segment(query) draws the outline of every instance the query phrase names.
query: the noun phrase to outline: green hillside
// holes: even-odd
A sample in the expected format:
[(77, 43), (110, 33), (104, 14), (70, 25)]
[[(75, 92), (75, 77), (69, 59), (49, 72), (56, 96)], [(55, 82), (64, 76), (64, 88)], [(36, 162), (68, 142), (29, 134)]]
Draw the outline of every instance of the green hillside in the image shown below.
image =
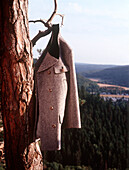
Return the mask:
[(129, 87), (129, 66), (116, 66), (118, 67), (109, 68), (99, 71), (92, 73), (86, 73), (88, 72), (83, 73), (83, 77), (84, 76), (88, 78), (96, 78), (100, 79), (104, 82), (111, 84), (115, 84), (117, 85)]
[(79, 74), (77, 74), (77, 80), (78, 88), (80, 88), (81, 89), (83, 85), (84, 91), (88, 92), (92, 92), (94, 88), (94, 93), (95, 91), (98, 92), (99, 90), (99, 85), (98, 87), (97, 83), (94, 82)]

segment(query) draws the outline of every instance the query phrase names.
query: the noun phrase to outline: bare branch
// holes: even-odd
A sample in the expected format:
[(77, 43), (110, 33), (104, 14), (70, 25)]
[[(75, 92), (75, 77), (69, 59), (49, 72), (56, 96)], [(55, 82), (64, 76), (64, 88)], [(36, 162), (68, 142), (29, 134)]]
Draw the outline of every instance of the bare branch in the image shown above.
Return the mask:
[(57, 14), (57, 0), (54, 0), (54, 3), (55, 7), (54, 11), (51, 16), (47, 21), (46, 23), (45, 20), (39, 19), (41, 20), (31, 20), (28, 22), (34, 22), (32, 23), (40, 22), (44, 24), (44, 26), (48, 28), (47, 30), (43, 31), (39, 31), (39, 33), (31, 40), (33, 47), (40, 38), (45, 36), (49, 34), (52, 30), (52, 24), (51, 23), (55, 15), (60, 15), (58, 16), (62, 17), (61, 27), (63, 25), (64, 15), (60, 14)]
[(44, 26), (49, 28), (50, 26), (51, 28), (51, 23), (53, 19), (57, 12), (57, 0), (54, 0), (54, 3), (55, 7), (54, 11), (51, 16), (47, 21), (46, 23), (44, 20), (40, 19), (41, 20), (31, 20), (28, 22), (34, 22), (32, 23), (40, 22), (44, 24)]
[(47, 30), (43, 31), (39, 31), (39, 33), (31, 40), (33, 47), (35, 45), (38, 40), (42, 37), (46, 36), (47, 35), (51, 32), (52, 28), (53, 27), (49, 27)]
[(54, 11), (51, 16), (48, 20), (47, 23), (50, 24), (57, 12), (57, 0), (54, 0), (55, 7)]
[(65, 24), (63, 24), (64, 22), (64, 16), (66, 15), (62, 14), (55, 14), (58, 15), (62, 18), (61, 26)]
[(46, 22), (44, 22), (46, 21), (41, 19), (39, 20), (31, 20), (28, 22), (33, 22), (34, 23), (39, 22), (43, 23), (45, 27), (50, 27), (50, 25)]

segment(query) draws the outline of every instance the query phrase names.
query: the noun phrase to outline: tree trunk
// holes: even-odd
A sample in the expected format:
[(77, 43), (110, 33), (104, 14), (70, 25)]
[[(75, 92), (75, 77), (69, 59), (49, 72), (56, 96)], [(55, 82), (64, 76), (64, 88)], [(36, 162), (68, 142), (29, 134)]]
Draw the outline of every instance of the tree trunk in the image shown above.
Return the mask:
[(34, 85), (33, 76), (33, 61), (31, 49), (31, 45), (29, 37), (28, 22), (28, 0), (0, 0), (0, 65), (1, 63), (0, 71), (1, 89), (2, 103), (2, 113), (4, 130), (5, 153), (7, 168), (9, 170), (18, 170), (31, 169), (38, 170), (43, 169), (42, 156), (38, 144), (32, 141), (33, 130), (34, 124), (34, 100), (33, 89)]

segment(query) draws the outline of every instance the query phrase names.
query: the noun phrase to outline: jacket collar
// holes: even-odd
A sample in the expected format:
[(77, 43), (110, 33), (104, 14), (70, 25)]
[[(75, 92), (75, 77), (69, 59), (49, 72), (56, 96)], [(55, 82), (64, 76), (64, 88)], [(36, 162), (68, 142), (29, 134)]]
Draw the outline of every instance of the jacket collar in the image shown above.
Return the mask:
[(58, 62), (58, 59), (57, 59), (49, 54), (49, 53), (48, 51), (44, 59), (39, 68), (37, 72), (41, 72), (51, 67)]

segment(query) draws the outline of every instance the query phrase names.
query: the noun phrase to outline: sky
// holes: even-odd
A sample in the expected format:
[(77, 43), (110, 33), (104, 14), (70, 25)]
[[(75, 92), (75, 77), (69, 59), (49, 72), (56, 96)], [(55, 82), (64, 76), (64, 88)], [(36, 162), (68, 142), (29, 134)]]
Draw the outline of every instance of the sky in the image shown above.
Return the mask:
[[(75, 62), (81, 63), (98, 64), (106, 64), (125, 65), (129, 65), (129, 0), (58, 0), (58, 8), (57, 13), (64, 14), (64, 26), (60, 27), (60, 32), (62, 36), (67, 42), (73, 50), (74, 58)], [(54, 0), (29, 0), (29, 20), (44, 19), (48, 19), (51, 15), (54, 9)], [(33, 52), (34, 58), (38, 58), (39, 56), (37, 49), (44, 49), (48, 42), (51, 35), (41, 38), (36, 44), (33, 48)], [(44, 30), (46, 29), (43, 24), (39, 23), (30, 23), (29, 26), (31, 39), (37, 34), (39, 30)], [(52, 22), (54, 24), (61, 23), (61, 18), (57, 15)]]

